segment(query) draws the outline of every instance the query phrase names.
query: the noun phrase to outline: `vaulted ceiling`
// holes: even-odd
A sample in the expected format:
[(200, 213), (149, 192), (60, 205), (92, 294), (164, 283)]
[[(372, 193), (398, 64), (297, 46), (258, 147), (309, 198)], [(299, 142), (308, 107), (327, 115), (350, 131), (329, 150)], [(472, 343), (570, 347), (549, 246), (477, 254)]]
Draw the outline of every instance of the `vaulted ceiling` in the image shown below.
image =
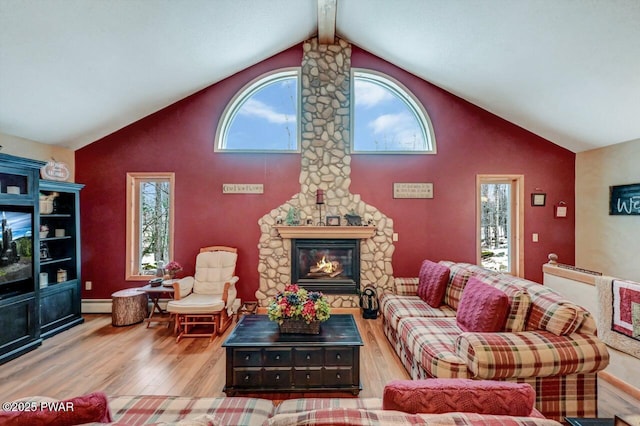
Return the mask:
[[(318, 33), (318, 8), (325, 0), (0, 0), (0, 133), (77, 149)], [(337, 0), (335, 26), (336, 35), (446, 90), (574, 152), (640, 139), (640, 0)]]

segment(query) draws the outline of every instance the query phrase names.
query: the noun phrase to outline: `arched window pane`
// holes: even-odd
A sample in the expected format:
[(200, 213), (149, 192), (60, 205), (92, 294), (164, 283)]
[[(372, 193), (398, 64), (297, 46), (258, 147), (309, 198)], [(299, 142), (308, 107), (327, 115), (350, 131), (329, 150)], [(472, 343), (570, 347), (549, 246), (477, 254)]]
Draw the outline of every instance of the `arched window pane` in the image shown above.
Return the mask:
[(264, 76), (251, 83), (237, 94), (224, 112), (218, 133), (216, 149), (224, 151), (275, 151), (294, 152), (298, 151), (298, 124), (299, 74), (298, 70), (284, 70)]
[(435, 153), (435, 140), (430, 121), (426, 112), (417, 99), (398, 83), (383, 75), (367, 71), (359, 70), (353, 72), (354, 96), (353, 152), (398, 153)]

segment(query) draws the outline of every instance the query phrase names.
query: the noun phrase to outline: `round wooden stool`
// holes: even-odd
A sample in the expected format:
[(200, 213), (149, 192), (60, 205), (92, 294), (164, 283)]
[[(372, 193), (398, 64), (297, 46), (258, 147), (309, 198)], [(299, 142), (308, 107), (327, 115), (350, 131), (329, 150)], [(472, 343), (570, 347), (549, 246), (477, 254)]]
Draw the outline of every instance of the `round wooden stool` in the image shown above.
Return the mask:
[(126, 326), (142, 322), (148, 316), (148, 297), (146, 293), (137, 289), (124, 289), (116, 292), (112, 294), (112, 326)]

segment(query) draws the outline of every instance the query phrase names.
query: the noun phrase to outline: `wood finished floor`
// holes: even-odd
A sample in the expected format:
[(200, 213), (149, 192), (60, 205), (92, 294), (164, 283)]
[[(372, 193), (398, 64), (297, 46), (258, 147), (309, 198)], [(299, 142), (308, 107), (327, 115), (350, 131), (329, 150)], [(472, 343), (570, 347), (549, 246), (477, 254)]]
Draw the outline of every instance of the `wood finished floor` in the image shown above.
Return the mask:
[[(232, 329), (208, 344), (208, 339), (196, 338), (186, 339), (176, 344), (172, 330), (161, 324), (154, 324), (148, 329), (142, 324), (125, 327), (111, 327), (111, 315), (84, 315), (85, 323), (44, 341), (42, 345), (33, 351), (0, 366), (0, 401), (7, 401), (27, 396), (40, 395), (63, 399), (99, 390), (109, 395), (131, 395), (146, 394), (196, 396), (226, 396), (222, 391), (225, 380), (225, 354), (221, 344)], [(381, 397), (385, 383), (393, 379), (409, 379), (408, 375), (382, 332), (381, 320), (364, 320), (356, 313), (355, 318), (365, 345), (361, 350), (361, 378), (363, 389), (359, 397)], [(640, 412), (640, 402), (600, 379), (599, 384), (599, 417), (611, 417), (615, 414)], [(262, 394), (250, 395), (277, 400), (293, 397), (314, 396), (350, 397), (350, 393), (314, 394)]]
[[(220, 346), (233, 327), (209, 344), (207, 338), (188, 338), (176, 343), (172, 330), (158, 323), (147, 329), (145, 324), (113, 328), (110, 315), (84, 315), (85, 323), (46, 340), (35, 350), (0, 366), (0, 398), (5, 401), (32, 395), (41, 395), (56, 398), (65, 398), (99, 390), (111, 395), (159, 394), (193, 396), (226, 396), (222, 391), (225, 383), (225, 350)], [(388, 380), (409, 378), (383, 333), (381, 319), (365, 320), (355, 314), (356, 322), (365, 345), (361, 350), (361, 380), (363, 388), (359, 397), (380, 397), (385, 384)], [(332, 396), (349, 397), (350, 393), (314, 394), (289, 394), (253, 395), (277, 400), (291, 397), (316, 396)]]

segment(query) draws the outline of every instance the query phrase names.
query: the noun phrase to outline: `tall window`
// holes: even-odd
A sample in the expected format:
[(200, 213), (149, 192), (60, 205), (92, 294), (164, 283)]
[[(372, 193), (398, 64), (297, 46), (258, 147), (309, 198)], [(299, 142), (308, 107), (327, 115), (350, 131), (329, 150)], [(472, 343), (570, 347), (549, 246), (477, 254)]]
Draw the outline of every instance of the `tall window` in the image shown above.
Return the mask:
[(387, 76), (368, 70), (353, 70), (353, 104), (353, 152), (370, 153), (423, 153), (432, 154), (436, 153), (435, 137), (430, 120), (426, 111), (419, 101), (404, 87), (398, 82)]
[(174, 190), (174, 173), (127, 173), (127, 263), (126, 280), (148, 280), (150, 275), (154, 275), (158, 267), (162, 266), (172, 260), (173, 252)]
[(243, 152), (263, 151), (294, 152), (299, 152), (299, 89), (300, 81), (298, 68), (277, 71), (261, 77), (249, 84), (238, 93), (225, 109), (217, 129), (215, 151)]
[(523, 200), (522, 196), (523, 180), (522, 175), (479, 175), (478, 183), (478, 264), (486, 268), (519, 276), (523, 273)]

